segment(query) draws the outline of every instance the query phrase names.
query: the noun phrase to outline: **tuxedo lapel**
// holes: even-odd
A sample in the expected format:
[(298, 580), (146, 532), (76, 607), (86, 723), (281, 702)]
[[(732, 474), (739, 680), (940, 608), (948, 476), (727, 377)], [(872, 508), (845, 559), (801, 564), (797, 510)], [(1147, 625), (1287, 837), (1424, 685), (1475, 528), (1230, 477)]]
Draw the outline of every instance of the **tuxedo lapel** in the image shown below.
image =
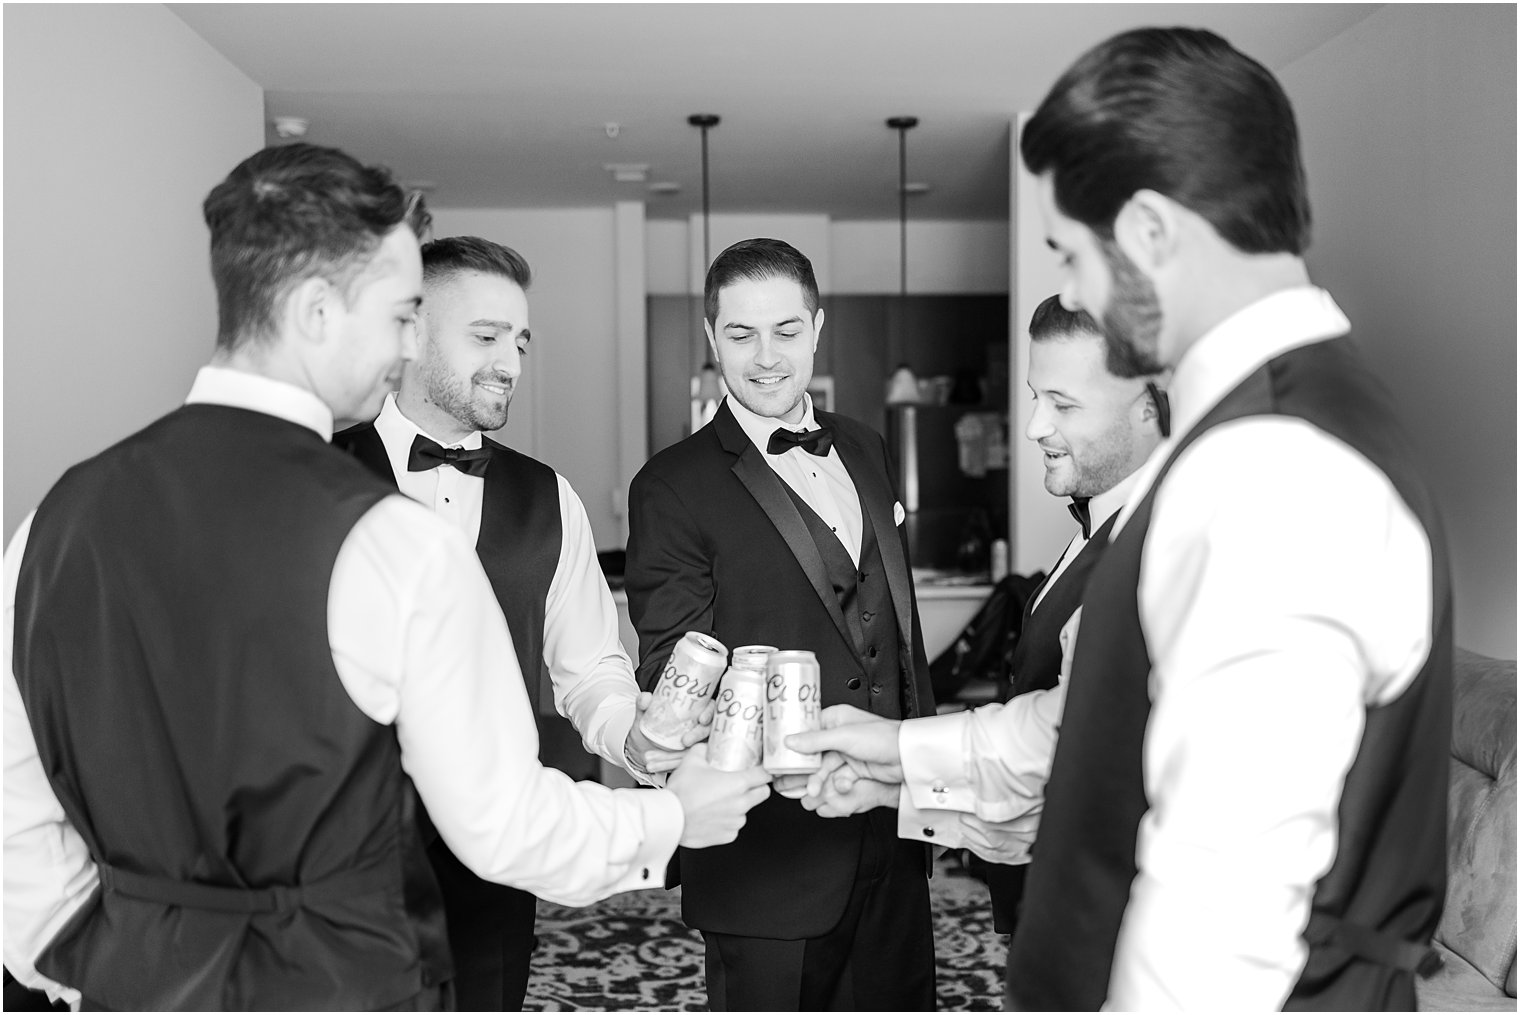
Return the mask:
[(340, 432), (334, 436), (332, 443), (347, 450), (378, 476), (394, 486), (398, 485), (385, 445), (372, 422), (356, 426)]
[(835, 436), (834, 445), (854, 483), (866, 523), (874, 529), (902, 639), (905, 644), (911, 645), (913, 627), (911, 574), (894, 517), (895, 496), (883, 470), (875, 467), (869, 450), (854, 439), (852, 431), (824, 418), (827, 414), (819, 413), (820, 423), (832, 426)]
[(848, 645), (853, 643), (821, 554), (801, 515), (784, 488), (783, 482), (763, 459), (761, 451), (752, 444), (724, 403), (720, 408), (713, 422), (718, 437), (725, 450), (737, 457), (731, 469), (766, 514), (802, 568), (819, 599)]

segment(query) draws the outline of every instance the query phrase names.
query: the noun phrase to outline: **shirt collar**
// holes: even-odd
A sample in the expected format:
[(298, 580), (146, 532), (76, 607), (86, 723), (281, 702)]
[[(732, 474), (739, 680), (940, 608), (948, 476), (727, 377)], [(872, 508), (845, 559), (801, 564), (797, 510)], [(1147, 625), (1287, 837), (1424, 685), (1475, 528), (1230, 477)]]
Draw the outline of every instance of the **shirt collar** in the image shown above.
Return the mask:
[(400, 410), (394, 393), (390, 393), (386, 397), (375, 423), (376, 430), (387, 444), (409, 449), (415, 437), (420, 434), (444, 447), (454, 447), (477, 449), (482, 446), (482, 433), (474, 430), (458, 441), (444, 442), (423, 430)]
[(199, 370), (184, 404), (215, 404), (264, 413), (305, 427), (315, 432), (326, 441), (332, 440), (333, 416), (330, 408), (310, 391), (291, 384), (261, 375), (225, 367), (206, 365)]
[(730, 395), (725, 396), (725, 401), (734, 417), (754, 445), (762, 452), (766, 451), (771, 434), (779, 427), (800, 432), (817, 428), (817, 423), (810, 395), (804, 393), (804, 414), (801, 420), (795, 424), (787, 423), (778, 418), (761, 416), (749, 410)]
[(1349, 333), (1350, 322), (1327, 291), (1313, 286), (1299, 286), (1275, 292), (1235, 312), (1204, 335), (1181, 357), (1167, 390), (1172, 412), (1172, 434), (1183, 435), (1239, 383), (1265, 363), (1288, 350)]
[(1141, 470), (1137, 468), (1112, 488), (1100, 494), (1094, 495), (1089, 502), (1089, 513), (1091, 530), (1095, 531), (1122, 508), (1138, 480), (1139, 474)]

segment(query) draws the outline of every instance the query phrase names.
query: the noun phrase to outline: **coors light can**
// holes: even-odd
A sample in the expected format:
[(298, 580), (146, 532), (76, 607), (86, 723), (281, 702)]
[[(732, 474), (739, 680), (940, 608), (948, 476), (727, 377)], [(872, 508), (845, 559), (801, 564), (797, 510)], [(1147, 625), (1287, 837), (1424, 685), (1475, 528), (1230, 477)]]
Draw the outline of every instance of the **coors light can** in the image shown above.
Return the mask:
[(641, 728), (651, 741), (664, 749), (678, 751), (684, 748), (682, 736), (694, 726), (704, 707), (710, 699), (727, 662), (727, 648), (719, 641), (699, 632), (686, 632), (673, 648), (653, 693), (653, 701), (641, 720)]
[(740, 771), (760, 764), (762, 758), (766, 677), (762, 670), (740, 666), (737, 659), (722, 678), (718, 694), (716, 712), (709, 741), (708, 758), (712, 767), (726, 771)]
[(767, 662), (766, 709), (764, 727), (764, 768), (773, 775), (811, 773), (821, 768), (821, 755), (793, 751), (785, 746), (785, 739), (789, 734), (820, 729), (820, 667), (812, 651), (778, 651), (770, 655)]

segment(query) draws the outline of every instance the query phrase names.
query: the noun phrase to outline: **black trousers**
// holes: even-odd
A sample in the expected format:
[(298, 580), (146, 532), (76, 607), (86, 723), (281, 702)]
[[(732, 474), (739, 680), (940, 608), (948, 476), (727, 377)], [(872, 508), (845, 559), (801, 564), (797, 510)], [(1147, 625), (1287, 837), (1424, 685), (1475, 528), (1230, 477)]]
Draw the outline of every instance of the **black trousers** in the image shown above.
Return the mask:
[(536, 897), (524, 891), (480, 879), (449, 851), (441, 839), (435, 839), (427, 851), (441, 890), (455, 972), (452, 984), (456, 1011), (521, 1011), (524, 1003), (535, 938)]
[(923, 845), (897, 839), (895, 810), (879, 810), (871, 813), (871, 827), (864, 839), (856, 878), (841, 921), (828, 934), (815, 939), (781, 940), (704, 932), (709, 1009), (715, 1011), (933, 1011), (936, 1006), (936, 973), (932, 924)]

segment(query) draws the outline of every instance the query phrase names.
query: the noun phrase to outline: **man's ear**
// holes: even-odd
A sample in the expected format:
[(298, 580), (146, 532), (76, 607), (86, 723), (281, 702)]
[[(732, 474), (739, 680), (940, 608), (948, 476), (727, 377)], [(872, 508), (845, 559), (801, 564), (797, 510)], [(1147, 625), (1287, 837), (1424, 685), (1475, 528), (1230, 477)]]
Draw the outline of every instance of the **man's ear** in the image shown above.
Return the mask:
[(711, 352), (715, 361), (721, 362), (718, 353), (712, 323), (706, 319), (704, 314), (703, 324), (704, 329)]
[(333, 321), (334, 301), (338, 294), (328, 281), (320, 277), (310, 277), (297, 284), (287, 295), (283, 307), (286, 329), (292, 334), (303, 340), (320, 344), (324, 340)]
[(1138, 266), (1150, 273), (1165, 265), (1175, 256), (1182, 223), (1179, 216), (1180, 207), (1173, 200), (1153, 190), (1142, 189), (1135, 192), (1120, 210), (1114, 221), (1113, 229), (1115, 241), (1123, 252)]

